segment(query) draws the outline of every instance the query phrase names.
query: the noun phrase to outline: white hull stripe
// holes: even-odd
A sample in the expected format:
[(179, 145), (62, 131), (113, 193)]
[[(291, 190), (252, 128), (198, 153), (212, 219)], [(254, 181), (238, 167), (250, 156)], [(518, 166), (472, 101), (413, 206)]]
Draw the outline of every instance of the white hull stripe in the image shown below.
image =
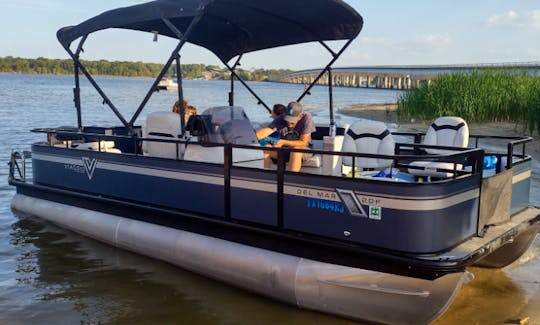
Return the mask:
[[(479, 189), (474, 189), (469, 191), (448, 197), (401, 197), (373, 196), (368, 193), (355, 193), (360, 203), (364, 205), (401, 210), (408, 210), (425, 211), (442, 209), (480, 197), (479, 196)], [(159, 169), (122, 164), (105, 162), (98, 160), (96, 169), (107, 170), (117, 172), (128, 173), (186, 181), (223, 186), (224, 186), (224, 180), (222, 176), (216, 176)], [(302, 186), (299, 184), (290, 185), (284, 184), (284, 194), (289, 195), (338, 202), (342, 201), (336, 190), (325, 188), (319, 188)], [(231, 178), (231, 186), (235, 188), (253, 190), (277, 194), (277, 182), (267, 182), (260, 180), (251, 180), (243, 178)], [(64, 164), (83, 166), (82, 159), (71, 158), (59, 156), (38, 154), (33, 154), (34, 159)]]
[(418, 211), (427, 211), (444, 209), (474, 199), (478, 199), (480, 193), (479, 189), (474, 189), (448, 197), (436, 199), (429, 199), (425, 200), (416, 198), (412, 198), (407, 200), (373, 196), (369, 195), (356, 193), (357, 198), (360, 203), (364, 205), (401, 210)]

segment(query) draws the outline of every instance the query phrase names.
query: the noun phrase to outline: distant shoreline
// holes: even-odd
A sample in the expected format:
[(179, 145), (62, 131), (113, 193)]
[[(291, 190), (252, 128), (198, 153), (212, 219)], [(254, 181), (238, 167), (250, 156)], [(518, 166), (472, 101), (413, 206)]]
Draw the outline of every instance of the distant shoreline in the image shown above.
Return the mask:
[[(70, 59), (49, 59), (40, 57), (35, 59), (8, 56), (4, 57), (0, 57), (0, 72), (12, 74), (30, 74), (73, 75), (73, 61)], [(154, 78), (160, 74), (164, 66), (163, 64), (125, 61), (91, 60), (81, 60), (87, 70), (94, 76), (145, 77)], [(230, 80), (231, 73), (227, 68), (215, 65), (198, 64), (182, 63), (182, 74), (185, 80), (191, 80), (200, 79), (207, 80)], [(265, 81), (277, 76), (293, 72), (289, 69), (263, 69), (259, 68), (245, 69), (238, 68), (235, 72), (245, 81)], [(165, 76), (172, 76), (175, 72), (175, 64), (172, 64), (165, 73)]]

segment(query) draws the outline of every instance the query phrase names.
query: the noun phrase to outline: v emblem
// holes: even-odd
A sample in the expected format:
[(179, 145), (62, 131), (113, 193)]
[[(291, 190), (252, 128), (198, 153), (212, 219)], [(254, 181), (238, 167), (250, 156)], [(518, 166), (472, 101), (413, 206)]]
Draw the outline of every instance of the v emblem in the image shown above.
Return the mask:
[(91, 180), (97, 164), (97, 159), (93, 158), (94, 159), (91, 159), (87, 157), (82, 157), (83, 164), (89, 180)]

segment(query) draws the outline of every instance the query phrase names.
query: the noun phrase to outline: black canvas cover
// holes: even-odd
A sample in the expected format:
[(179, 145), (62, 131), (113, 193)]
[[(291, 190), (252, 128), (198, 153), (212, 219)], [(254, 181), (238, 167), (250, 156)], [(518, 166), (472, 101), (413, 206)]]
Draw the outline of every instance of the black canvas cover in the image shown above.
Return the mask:
[(142, 4), (108, 11), (75, 26), (64, 27), (58, 31), (57, 36), (62, 45), (67, 48), (74, 40), (97, 31), (110, 28), (117, 28), (153, 32), (175, 38), (179, 38), (166, 24), (162, 18), (168, 19), (183, 34), (196, 16), (201, 15), (201, 19), (194, 28), (187, 41), (210, 50), (225, 62), (238, 55), (253, 51), (287, 45), (316, 41), (343, 40), (356, 38), (363, 25), (362, 17), (352, 8), (340, 0), (158, 0)]

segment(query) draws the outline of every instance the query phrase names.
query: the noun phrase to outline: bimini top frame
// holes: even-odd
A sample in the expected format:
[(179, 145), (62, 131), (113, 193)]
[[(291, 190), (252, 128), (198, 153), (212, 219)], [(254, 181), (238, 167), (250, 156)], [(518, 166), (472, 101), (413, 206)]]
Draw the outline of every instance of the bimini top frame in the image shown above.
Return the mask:
[[(175, 60), (179, 72), (180, 72), (180, 50), (186, 42), (202, 46), (215, 54), (231, 72), (233, 78), (239, 79), (262, 104), (262, 101), (234, 71), (242, 54), (282, 46), (316, 41), (321, 43), (332, 55), (332, 59), (316, 81), (326, 72), (359, 33), (363, 25), (362, 17), (352, 8), (340, 0), (277, 0), (273, 1), (263, 0), (158, 0), (143, 4), (107, 11), (78, 25), (61, 28), (57, 33), (57, 38), (75, 62), (76, 87), (75, 92), (75, 101), (78, 112), (79, 127), (81, 127), (79, 80), (79, 71), (82, 71), (125, 126), (131, 128), (161, 79)], [(178, 39), (179, 43), (176, 47), (146, 96), (130, 121), (126, 121), (80, 62), (79, 57), (88, 34), (110, 28), (128, 29), (158, 34)], [(342, 49), (335, 53), (324, 41), (348, 40)], [(71, 43), (80, 38), (80, 42), (75, 52), (70, 49)], [(227, 62), (238, 55), (238, 61), (231, 67)], [(180, 85), (178, 98), (183, 99), (183, 93)], [(310, 90), (312, 85), (300, 96), (299, 101)], [(229, 101), (232, 106), (233, 97), (232, 93)], [(176, 73), (180, 80), (182, 73)]]

